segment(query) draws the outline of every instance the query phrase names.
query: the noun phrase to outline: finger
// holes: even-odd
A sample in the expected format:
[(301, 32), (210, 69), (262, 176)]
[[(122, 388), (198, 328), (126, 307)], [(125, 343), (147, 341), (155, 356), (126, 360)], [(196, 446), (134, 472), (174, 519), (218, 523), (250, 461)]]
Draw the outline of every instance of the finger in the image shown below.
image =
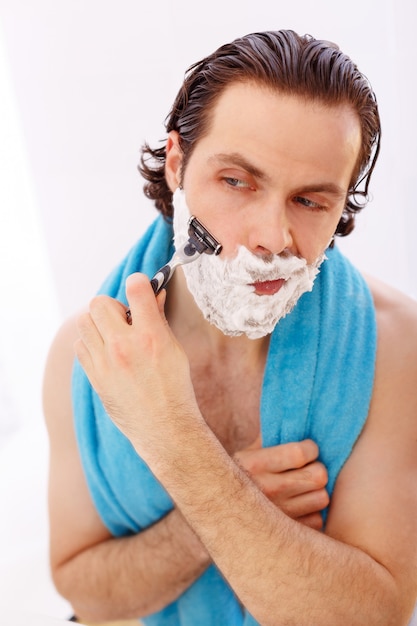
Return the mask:
[(324, 487), (328, 484), (328, 474), (327, 469), (323, 463), (319, 461), (315, 461), (311, 463), (298, 470), (299, 474), (308, 482), (312, 482), (310, 483), (317, 488)]
[(322, 530), (324, 525), (322, 515), (319, 513), (315, 513), (304, 516), (301, 516), (295, 520), (299, 522), (310, 528), (318, 531)]
[(83, 340), (79, 338), (74, 343), (74, 351), (80, 363), (85, 370), (91, 370), (92, 366), (92, 361), (90, 353)]
[(303, 516), (320, 512), (328, 506), (329, 502), (329, 497), (327, 492), (324, 488), (316, 491), (312, 491), (298, 496), (280, 501), (271, 500), (278, 506), (288, 515), (294, 519)]
[(126, 325), (126, 309), (123, 304), (111, 297), (104, 295), (99, 295), (92, 299), (90, 303), (89, 312), (92, 320), (101, 336), (104, 338), (111, 332), (113, 333), (115, 328), (124, 329)]
[(162, 289), (156, 297), (158, 308), (161, 318), (165, 323), (168, 323), (165, 315), (166, 289)]
[(79, 316), (76, 323), (79, 336), (86, 348), (90, 351), (100, 349), (103, 345), (103, 339), (90, 313), (86, 312)]
[(90, 313), (84, 313), (77, 318), (77, 327), (79, 334), (79, 338), (74, 344), (74, 350), (78, 360), (89, 378), (94, 388), (96, 389), (95, 378), (95, 368), (97, 364), (102, 362), (104, 343), (103, 338), (94, 322)]
[(236, 453), (235, 458), (249, 473), (254, 474), (266, 471), (273, 473), (278, 473), (302, 467), (314, 461), (318, 456), (319, 451), (317, 445), (310, 439), (296, 442), (274, 446), (257, 450), (253, 450), (249, 448)]
[(144, 274), (139, 273), (135, 273), (128, 276), (126, 280), (126, 296), (128, 301), (131, 314), (132, 324), (134, 324), (135, 319), (140, 321), (141, 327), (149, 329), (155, 328), (161, 321), (161, 309), (165, 301), (164, 289), (156, 298), (149, 280)]
[(324, 489), (328, 479), (325, 467), (320, 462), (315, 462), (308, 467), (297, 470), (291, 470), (279, 473), (272, 473), (268, 472), (259, 474), (253, 474), (252, 478), (265, 494), (270, 499), (276, 502), (276, 503), (305, 494), (318, 492), (320, 490)]
[(293, 442), (279, 446), (273, 446), (269, 448), (265, 448), (270, 471), (275, 472), (280, 472), (288, 470), (301, 468), (309, 464), (317, 459), (319, 452), (317, 444), (313, 441), (309, 439), (298, 442)]
[(95, 372), (94, 361), (92, 356), (86, 345), (81, 338), (74, 342), (74, 351), (77, 358), (82, 368), (92, 384), (93, 388), (97, 390), (97, 381), (95, 376)]

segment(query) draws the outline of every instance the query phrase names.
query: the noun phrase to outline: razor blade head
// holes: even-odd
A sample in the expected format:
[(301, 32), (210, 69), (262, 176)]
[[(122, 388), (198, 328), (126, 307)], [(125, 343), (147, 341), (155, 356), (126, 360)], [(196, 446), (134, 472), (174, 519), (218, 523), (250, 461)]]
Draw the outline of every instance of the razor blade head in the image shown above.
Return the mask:
[(189, 242), (200, 254), (205, 253), (218, 255), (222, 251), (222, 246), (208, 230), (203, 225), (195, 216), (191, 216), (188, 223)]

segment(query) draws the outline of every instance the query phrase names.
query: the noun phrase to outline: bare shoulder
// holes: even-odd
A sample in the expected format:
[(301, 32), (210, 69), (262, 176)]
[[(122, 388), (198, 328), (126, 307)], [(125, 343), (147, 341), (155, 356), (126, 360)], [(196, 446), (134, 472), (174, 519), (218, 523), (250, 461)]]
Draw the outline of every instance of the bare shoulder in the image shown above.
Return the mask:
[(366, 280), (373, 296), (378, 322), (382, 323), (384, 332), (389, 329), (385, 329), (385, 325), (388, 324), (390, 329), (401, 334), (407, 331), (414, 334), (417, 339), (417, 301), (391, 286), (373, 277), (365, 276)]
[(72, 395), (72, 373), (75, 355), (74, 344), (78, 337), (77, 322), (78, 314), (65, 322), (58, 331), (50, 349), (45, 370), (43, 395), (44, 413), (49, 439), (49, 486), (48, 490), (50, 534), (50, 555), (52, 570), (55, 582), (60, 565), (85, 548), (109, 537), (109, 533), (99, 518), (92, 501), (85, 479), (77, 444), (74, 426)]
[[(402, 371), (402, 375), (414, 375), (414, 382), (417, 371), (417, 301), (394, 288), (374, 278), (366, 277), (369, 286), (374, 300), (378, 330), (378, 365), (388, 371), (393, 370)], [(389, 372), (393, 375), (394, 371)]]
[(82, 312), (80, 311), (79, 313), (75, 314), (64, 321), (58, 330), (51, 345), (48, 359), (54, 359), (63, 355), (69, 356), (73, 358), (74, 354), (73, 346), (78, 336), (77, 321)]
[(78, 314), (65, 321), (59, 329), (51, 345), (46, 364), (44, 376), (43, 395), (44, 413), (48, 430), (55, 425), (59, 416), (65, 416), (71, 413), (71, 374), (74, 361), (74, 343), (78, 337), (77, 324)]
[(417, 413), (417, 302), (394, 288), (375, 279), (367, 278), (374, 300), (376, 313), (378, 333), (378, 344), (374, 392), (370, 417), (377, 415), (383, 419), (385, 417), (391, 421), (395, 418), (397, 425), (406, 424), (417, 432), (417, 421), (414, 417)]
[[(355, 475), (369, 473), (370, 458), (378, 468), (379, 476), (383, 474), (380, 470), (382, 461), (389, 475), (389, 479), (385, 475), (385, 486), (392, 481), (397, 494), (399, 484), (403, 484), (412, 478), (417, 481), (417, 302), (396, 289), (376, 279), (366, 277), (374, 300), (377, 323), (377, 351), (374, 383), (370, 407), (366, 424), (341, 477), (340, 484), (352, 481), (351, 469)], [(410, 497), (407, 501), (407, 505), (417, 517), (417, 493), (414, 488), (408, 493), (416, 495), (411, 505)]]

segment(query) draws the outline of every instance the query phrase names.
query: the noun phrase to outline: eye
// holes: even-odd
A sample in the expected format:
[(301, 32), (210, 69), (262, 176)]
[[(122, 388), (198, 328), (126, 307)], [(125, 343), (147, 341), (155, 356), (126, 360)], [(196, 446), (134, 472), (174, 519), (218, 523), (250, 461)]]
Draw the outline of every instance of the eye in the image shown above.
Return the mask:
[(326, 207), (320, 204), (302, 196), (298, 196), (294, 197), (294, 202), (300, 204), (305, 207), (313, 211), (326, 211)]
[(228, 185), (235, 188), (249, 188), (251, 187), (248, 182), (238, 178), (234, 177), (224, 177), (224, 179), (223, 179), (227, 184)]

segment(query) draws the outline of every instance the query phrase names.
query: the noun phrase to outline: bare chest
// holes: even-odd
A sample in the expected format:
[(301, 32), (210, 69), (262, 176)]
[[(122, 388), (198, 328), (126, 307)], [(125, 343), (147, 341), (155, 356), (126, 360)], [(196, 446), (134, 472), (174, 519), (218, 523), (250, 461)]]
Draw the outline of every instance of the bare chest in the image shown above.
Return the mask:
[(235, 365), (231, 368), (220, 365), (215, 366), (194, 364), (191, 371), (195, 392), (200, 409), (207, 423), (230, 454), (250, 445), (258, 436), (260, 428), (260, 403), (263, 371), (249, 370), (243, 366)]

